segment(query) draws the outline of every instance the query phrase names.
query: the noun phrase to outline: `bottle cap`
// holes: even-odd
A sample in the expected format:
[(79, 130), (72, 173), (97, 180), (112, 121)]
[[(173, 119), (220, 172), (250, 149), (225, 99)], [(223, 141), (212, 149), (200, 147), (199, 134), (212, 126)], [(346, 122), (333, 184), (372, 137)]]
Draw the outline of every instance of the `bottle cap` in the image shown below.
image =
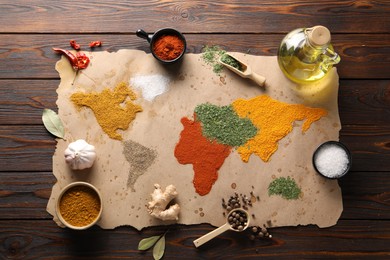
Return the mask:
[(315, 46), (321, 46), (329, 44), (331, 39), (331, 35), (329, 30), (326, 27), (322, 26), (314, 26), (308, 32), (308, 38), (311, 44)]

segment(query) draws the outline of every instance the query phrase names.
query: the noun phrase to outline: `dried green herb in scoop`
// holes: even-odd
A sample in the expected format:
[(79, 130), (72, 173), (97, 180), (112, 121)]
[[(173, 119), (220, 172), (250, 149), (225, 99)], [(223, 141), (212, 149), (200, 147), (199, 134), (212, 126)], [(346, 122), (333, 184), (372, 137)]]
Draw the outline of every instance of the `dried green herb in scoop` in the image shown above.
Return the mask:
[(235, 59), (229, 55), (225, 54), (224, 53), (221, 57), (221, 61), (226, 64), (231, 66), (241, 71), (242, 71), (242, 67), (240, 62), (239, 62)]

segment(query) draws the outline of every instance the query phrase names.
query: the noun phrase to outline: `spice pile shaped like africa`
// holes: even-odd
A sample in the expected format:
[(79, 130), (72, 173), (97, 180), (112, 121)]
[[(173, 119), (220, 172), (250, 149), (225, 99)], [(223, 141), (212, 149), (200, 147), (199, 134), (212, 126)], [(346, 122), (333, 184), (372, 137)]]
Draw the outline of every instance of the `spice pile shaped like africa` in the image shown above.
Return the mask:
[(292, 131), (294, 121), (304, 121), (302, 128), (303, 133), (309, 129), (312, 123), (327, 115), (327, 111), (320, 108), (313, 108), (298, 104), (289, 104), (277, 101), (266, 95), (262, 95), (248, 100), (240, 99), (235, 100), (231, 105), (219, 107), (208, 103), (199, 105), (195, 108), (193, 121), (185, 117), (181, 119), (184, 128), (180, 135), (180, 139), (175, 148), (175, 156), (180, 164), (193, 164), (194, 174), (193, 184), (197, 193), (202, 196), (208, 194), (218, 177), (218, 172), (224, 161), (229, 155), (232, 148), (236, 148), (243, 162), (248, 162), (250, 155), (255, 154), (265, 162), (269, 161), (278, 148), (278, 142)]
[(70, 99), (76, 106), (78, 110), (85, 106), (90, 108), (94, 113), (97, 120), (103, 131), (112, 139), (123, 140), (122, 136), (116, 132), (119, 129), (126, 130), (135, 118), (137, 112), (142, 112), (142, 107), (131, 102), (136, 99), (136, 94), (130, 89), (126, 83), (120, 83), (113, 90), (109, 89), (104, 89), (101, 93), (93, 92), (89, 93), (77, 92), (71, 95)]

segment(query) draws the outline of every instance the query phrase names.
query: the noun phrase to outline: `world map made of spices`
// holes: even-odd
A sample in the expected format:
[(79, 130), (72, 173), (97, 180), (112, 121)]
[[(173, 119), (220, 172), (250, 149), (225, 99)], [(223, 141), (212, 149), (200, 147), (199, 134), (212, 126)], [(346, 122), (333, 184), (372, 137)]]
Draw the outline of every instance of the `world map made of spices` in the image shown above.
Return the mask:
[[(177, 144), (174, 151), (174, 155), (180, 164), (192, 164), (194, 172), (193, 184), (196, 192), (202, 196), (208, 194), (218, 177), (218, 171), (234, 148), (238, 152), (243, 162), (247, 162), (253, 153), (267, 163), (278, 148), (278, 142), (292, 131), (294, 121), (304, 121), (302, 128), (303, 133), (309, 129), (312, 123), (327, 115), (327, 111), (323, 109), (308, 107), (301, 104), (290, 104), (277, 101), (266, 95), (261, 95), (250, 99), (237, 99), (227, 106), (218, 106), (208, 103), (198, 105), (194, 110), (193, 120), (184, 116), (181, 120), (183, 127)], [(132, 89), (125, 83), (121, 83), (112, 90), (106, 89), (99, 93), (95, 92), (88, 93), (78, 92), (72, 94), (70, 98), (79, 110), (86, 106), (91, 109), (103, 131), (112, 139), (122, 140), (122, 136), (117, 133), (117, 129), (126, 130), (135, 118), (137, 113), (142, 111), (142, 107), (134, 103), (136, 96)], [(126, 158), (132, 165), (128, 180), (128, 186), (133, 190), (138, 177), (142, 175), (153, 162), (157, 155), (155, 151), (133, 141), (124, 141), (124, 153)]]

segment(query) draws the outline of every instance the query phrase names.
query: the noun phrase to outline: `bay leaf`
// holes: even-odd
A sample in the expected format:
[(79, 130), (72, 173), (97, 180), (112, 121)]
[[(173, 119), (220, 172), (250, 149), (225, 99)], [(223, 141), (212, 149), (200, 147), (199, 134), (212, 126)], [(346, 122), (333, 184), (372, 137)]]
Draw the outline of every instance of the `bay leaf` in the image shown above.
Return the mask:
[(155, 245), (157, 241), (158, 241), (161, 236), (154, 236), (147, 238), (143, 239), (139, 242), (138, 249), (139, 250), (146, 250), (150, 248), (154, 245)]
[(153, 256), (155, 260), (159, 260), (163, 257), (165, 250), (165, 236), (166, 235), (162, 236), (160, 240), (156, 243), (153, 249)]
[(42, 120), (44, 125), (47, 130), (48, 131), (55, 136), (63, 139), (64, 137), (64, 128), (62, 123), (61, 120), (56, 112), (50, 109), (49, 109), (44, 108), (42, 116)]

